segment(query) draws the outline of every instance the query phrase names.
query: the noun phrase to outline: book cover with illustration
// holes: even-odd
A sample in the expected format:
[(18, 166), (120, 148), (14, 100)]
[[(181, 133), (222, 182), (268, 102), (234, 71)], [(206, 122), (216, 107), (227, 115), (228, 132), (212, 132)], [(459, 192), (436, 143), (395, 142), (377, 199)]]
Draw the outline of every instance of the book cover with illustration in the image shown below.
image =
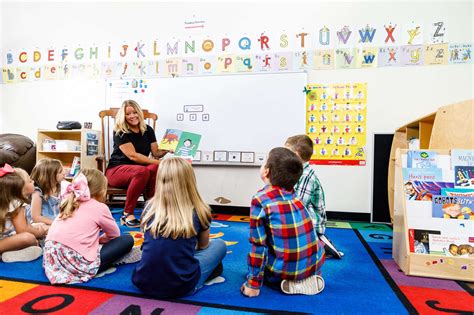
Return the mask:
[(451, 182), (441, 182), (419, 181), (405, 181), (404, 185), (406, 200), (431, 201), (434, 195), (441, 195), (442, 189), (453, 188), (454, 184)]
[(73, 177), (79, 172), (81, 165), (80, 158), (81, 157), (75, 156), (71, 165), (71, 167), (68, 174), (69, 177)]
[(474, 187), (474, 166), (455, 166), (454, 168), (455, 182), (455, 186), (458, 187)]
[(460, 188), (456, 187), (458, 188), (442, 188), (441, 191), (441, 195), (446, 196), (459, 196), (470, 197), (474, 197), (474, 188), (471, 189), (467, 188)]
[(407, 167), (410, 168), (436, 168), (437, 166), (436, 158), (437, 154), (436, 152), (424, 151), (420, 151), (415, 150), (411, 151), (407, 151)]
[(430, 254), (438, 255), (442, 255), (452, 257), (452, 256), (465, 257), (473, 257), (474, 251), (473, 253), (474, 240), (474, 236), (450, 235), (445, 235), (429, 234), (429, 242)]
[(409, 240), (410, 252), (422, 254), (430, 254), (429, 239), (429, 235), (432, 234), (439, 234), (442, 232), (435, 230), (410, 229), (409, 230)]
[(415, 168), (403, 168), (403, 175), (405, 195), (406, 200), (431, 201), (433, 195), (441, 195), (441, 188), (453, 188), (454, 184), (451, 182), (442, 182), (442, 170), (438, 168), (423, 169)]
[(474, 197), (456, 196), (444, 196), (440, 195), (438, 196), (433, 196), (432, 203), (432, 217), (437, 218), (451, 219), (470, 220), (474, 220), (473, 206), (474, 202)]
[(168, 150), (173, 152), (175, 156), (188, 157), (194, 157), (199, 146), (201, 139), (201, 135), (193, 133), (175, 129), (167, 129), (159, 145), (159, 148), (162, 149)]

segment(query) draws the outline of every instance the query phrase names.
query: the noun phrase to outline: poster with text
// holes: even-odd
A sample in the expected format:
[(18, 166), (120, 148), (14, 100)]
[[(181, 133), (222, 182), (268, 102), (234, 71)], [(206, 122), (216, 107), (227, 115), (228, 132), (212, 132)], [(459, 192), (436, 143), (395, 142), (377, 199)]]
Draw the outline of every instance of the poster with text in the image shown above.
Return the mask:
[(306, 88), (306, 133), (313, 141), (314, 148), (311, 163), (321, 165), (353, 165), (362, 166), (366, 164), (366, 159), (365, 155), (366, 149), (367, 98), (367, 83), (342, 83), (340, 84), (322, 84), (308, 85)]

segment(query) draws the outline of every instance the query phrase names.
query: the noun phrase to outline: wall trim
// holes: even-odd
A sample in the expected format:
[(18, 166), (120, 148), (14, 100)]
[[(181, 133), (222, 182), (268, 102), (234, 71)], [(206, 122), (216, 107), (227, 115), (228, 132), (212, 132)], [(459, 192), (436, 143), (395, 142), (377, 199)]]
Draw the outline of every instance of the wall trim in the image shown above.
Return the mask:
[[(369, 213), (342, 212), (334, 211), (328, 211), (326, 213), (329, 220), (355, 221), (366, 222), (370, 222), (371, 214)], [(249, 215), (250, 207), (232, 206), (214, 205), (210, 205), (213, 212), (221, 214), (240, 215)]]

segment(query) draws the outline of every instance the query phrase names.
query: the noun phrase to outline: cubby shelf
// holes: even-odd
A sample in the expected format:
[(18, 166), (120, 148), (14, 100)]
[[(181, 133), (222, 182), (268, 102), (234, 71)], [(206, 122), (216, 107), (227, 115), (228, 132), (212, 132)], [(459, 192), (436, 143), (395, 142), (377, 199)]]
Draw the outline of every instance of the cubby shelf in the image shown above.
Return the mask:
[[(96, 158), (98, 154), (101, 142), (100, 135), (100, 131), (87, 129), (73, 130), (47, 130), (39, 129), (37, 135), (37, 144), (38, 148), (36, 157), (37, 161), (44, 158), (59, 159), (65, 168), (70, 167), (73, 160), (76, 156), (80, 158), (81, 168), (97, 168)], [(43, 150), (43, 142), (46, 140), (52, 140), (56, 141), (65, 140), (73, 140), (79, 142), (81, 149), (79, 150)]]

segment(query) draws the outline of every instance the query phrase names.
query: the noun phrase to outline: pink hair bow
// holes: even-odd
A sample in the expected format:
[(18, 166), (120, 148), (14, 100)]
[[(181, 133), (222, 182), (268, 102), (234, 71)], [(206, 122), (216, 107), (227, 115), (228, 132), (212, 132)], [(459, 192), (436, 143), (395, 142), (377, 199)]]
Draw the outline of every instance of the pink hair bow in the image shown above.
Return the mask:
[(5, 163), (4, 167), (1, 167), (0, 170), (0, 177), (2, 177), (7, 174), (14, 173), (14, 169), (9, 164)]
[(65, 192), (62, 196), (63, 197), (71, 193), (73, 193), (75, 197), (75, 199), (81, 201), (85, 201), (90, 200), (90, 191), (88, 185), (87, 179), (86, 178), (83, 174), (79, 174), (73, 181), (72, 183), (68, 185)]

